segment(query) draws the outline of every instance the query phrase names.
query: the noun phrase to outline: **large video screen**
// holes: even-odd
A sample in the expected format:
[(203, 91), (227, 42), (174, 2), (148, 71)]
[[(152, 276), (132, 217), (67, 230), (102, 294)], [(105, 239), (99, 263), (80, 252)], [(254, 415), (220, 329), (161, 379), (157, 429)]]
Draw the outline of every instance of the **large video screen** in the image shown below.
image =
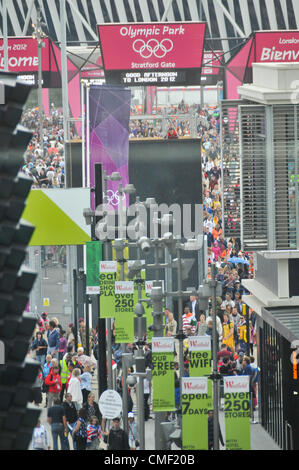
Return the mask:
[[(178, 204), (181, 208), (185, 205), (191, 205), (193, 209), (197, 205), (202, 204), (202, 176), (201, 153), (201, 139), (172, 139), (158, 140), (151, 139), (147, 140), (129, 140), (129, 181), (134, 184), (138, 196), (142, 202), (150, 197), (154, 197), (157, 203), (167, 205)], [(198, 287), (198, 275), (199, 269), (197, 252), (191, 251), (183, 251), (183, 258), (194, 259), (194, 264), (187, 279), (182, 282), (184, 291), (189, 287)], [(173, 269), (173, 290), (178, 289), (176, 269)], [(150, 238), (152, 220), (148, 220), (147, 234)], [(154, 279), (155, 271), (148, 271), (148, 279)], [(180, 219), (182, 224), (181, 231), (184, 235), (184, 216)], [(193, 229), (195, 212), (191, 210), (192, 217), (191, 222)], [(149, 263), (154, 262), (152, 253), (147, 259)], [(177, 314), (177, 303), (174, 299), (174, 313)], [(161, 279), (164, 279), (163, 271), (160, 271)], [(136, 199), (133, 194), (131, 204)], [(159, 213), (159, 218), (163, 214)], [(187, 238), (182, 235), (182, 239)]]
[(206, 23), (186, 22), (184, 23), (145, 23), (123, 24), (104, 24), (98, 25), (98, 29), (106, 81), (109, 84), (122, 84), (127, 86), (164, 85), (193, 85), (200, 84), (200, 80)]
[[(180, 206), (181, 222), (180, 227), (177, 226), (176, 231), (180, 238), (194, 238), (186, 235), (189, 227), (196, 232), (196, 236), (202, 234), (202, 226), (198, 228), (198, 224), (194, 223), (200, 218), (198, 206), (202, 204), (202, 176), (201, 153), (201, 139), (170, 139), (160, 140), (150, 139), (148, 140), (130, 140), (129, 145), (129, 181), (136, 187), (136, 194), (143, 201), (149, 198), (155, 198), (157, 205), (165, 204), (169, 207), (174, 204)], [(187, 227), (183, 208), (185, 211), (189, 205), (191, 219)], [(152, 236), (153, 228), (152, 220), (148, 220), (147, 227), (147, 233), (150, 238)], [(134, 195), (131, 202), (133, 202)]]

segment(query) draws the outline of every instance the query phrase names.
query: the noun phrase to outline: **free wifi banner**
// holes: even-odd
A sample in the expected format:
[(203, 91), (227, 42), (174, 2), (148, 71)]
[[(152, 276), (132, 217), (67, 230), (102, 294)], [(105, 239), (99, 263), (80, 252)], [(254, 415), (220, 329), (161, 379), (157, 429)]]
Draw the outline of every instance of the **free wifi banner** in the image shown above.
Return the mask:
[[(200, 336), (198, 337), (190, 337), (188, 340), (189, 371), (190, 377), (209, 377), (212, 373), (211, 343), (211, 336)], [(212, 380), (208, 379), (208, 390), (207, 394), (208, 398), (208, 408), (213, 409), (213, 385)]]

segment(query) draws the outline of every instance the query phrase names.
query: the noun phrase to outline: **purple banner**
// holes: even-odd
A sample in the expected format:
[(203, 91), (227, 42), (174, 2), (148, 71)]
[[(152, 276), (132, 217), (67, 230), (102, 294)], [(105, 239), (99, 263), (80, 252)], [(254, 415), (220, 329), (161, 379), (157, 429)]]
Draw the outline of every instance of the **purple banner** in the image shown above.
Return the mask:
[[(102, 171), (106, 170), (108, 176), (113, 172), (118, 171), (122, 178), (121, 182), (123, 187), (129, 182), (128, 165), (129, 143), (129, 127), (130, 109), (131, 91), (120, 87), (111, 87), (100, 85), (95, 85), (90, 87), (89, 95), (90, 137), (90, 186), (94, 187), (95, 183), (94, 168), (94, 163), (102, 163)], [(116, 194), (120, 182), (114, 182), (108, 181), (108, 200), (116, 209), (119, 201)]]

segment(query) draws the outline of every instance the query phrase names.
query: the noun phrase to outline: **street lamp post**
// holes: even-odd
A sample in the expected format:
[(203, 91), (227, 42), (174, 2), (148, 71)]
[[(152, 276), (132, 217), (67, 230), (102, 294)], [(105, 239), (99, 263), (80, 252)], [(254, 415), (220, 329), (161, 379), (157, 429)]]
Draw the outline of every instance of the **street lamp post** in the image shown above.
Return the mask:
[[(116, 258), (121, 267), (121, 281), (125, 281), (125, 262), (129, 260), (124, 259), (124, 239), (123, 239), (126, 235), (126, 226), (124, 223), (123, 203), (122, 199), (124, 194), (132, 194), (136, 191), (133, 185), (129, 184), (124, 188), (120, 182), (118, 190), (119, 194), (119, 206), (118, 210), (119, 214), (119, 234), (120, 238), (116, 240), (114, 245), (116, 253)], [(126, 344), (122, 342), (122, 366), (123, 384), (122, 388), (123, 410), (123, 420), (124, 430), (128, 433), (128, 407), (127, 384), (127, 372), (130, 360), (126, 352)], [(117, 252), (116, 245), (118, 241), (122, 249)]]
[[(107, 373), (108, 385), (108, 389), (113, 389), (112, 370), (112, 321), (111, 317), (106, 319), (107, 343), (107, 360), (108, 364)], [(104, 169), (103, 176), (103, 201), (104, 205), (108, 204), (108, 200), (107, 191), (108, 181), (121, 181), (121, 175), (117, 172), (112, 173), (111, 175), (107, 175), (107, 171)], [(108, 243), (109, 243), (106, 239), (103, 243), (103, 256), (104, 260), (108, 260), (109, 256), (109, 248)]]

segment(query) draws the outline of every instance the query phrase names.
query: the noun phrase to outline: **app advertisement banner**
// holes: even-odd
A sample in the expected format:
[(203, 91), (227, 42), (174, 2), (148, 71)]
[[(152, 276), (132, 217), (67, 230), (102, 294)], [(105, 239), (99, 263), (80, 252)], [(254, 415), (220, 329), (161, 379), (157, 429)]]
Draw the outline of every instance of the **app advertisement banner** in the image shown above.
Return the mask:
[(208, 379), (204, 377), (182, 377), (182, 446), (183, 450), (208, 450), (208, 410), (210, 409), (209, 405), (208, 390)]
[(224, 400), (225, 422), (226, 446), (226, 450), (250, 450), (251, 445), (250, 430), (250, 421), (251, 415), (250, 404), (249, 381), (249, 376), (231, 376), (223, 378), (224, 382)]
[(175, 386), (174, 351), (174, 339), (170, 338), (152, 337), (152, 358), (153, 368), (152, 372), (153, 394), (153, 411), (158, 412), (175, 411)]
[(114, 318), (115, 312), (115, 282), (117, 278), (117, 261), (101, 261), (100, 264), (100, 276), (99, 274), (100, 282), (100, 318)]
[(99, 278), (100, 270), (100, 262), (102, 259), (102, 243), (99, 241), (92, 241), (86, 243), (86, 294), (91, 295), (99, 294), (100, 292)]

